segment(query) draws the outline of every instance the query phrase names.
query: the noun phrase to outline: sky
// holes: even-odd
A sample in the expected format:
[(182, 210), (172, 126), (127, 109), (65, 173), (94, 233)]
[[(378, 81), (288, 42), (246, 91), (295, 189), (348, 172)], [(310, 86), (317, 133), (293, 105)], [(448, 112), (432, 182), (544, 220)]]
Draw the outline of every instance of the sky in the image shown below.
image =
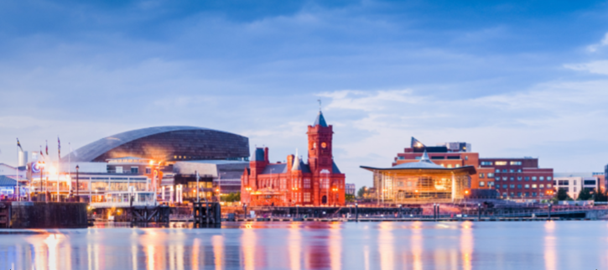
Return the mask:
[(358, 166), (389, 166), (398, 152), (408, 147), (412, 136), (429, 145), (455, 141), (468, 142), (481, 157), (537, 157), (542, 168), (554, 168), (555, 172), (600, 172), (608, 162), (608, 2), (597, 1), (349, 1), (67, 1), (9, 0), (0, 2), (0, 162), (16, 165), (16, 137), (25, 150), (37, 151), (48, 140), (50, 153), (57, 153), (57, 137), (61, 137), (63, 154), (85, 145), (103, 137), (130, 130), (160, 125), (188, 125), (222, 130), (250, 137), (250, 147), (269, 146), (271, 161), (285, 161), (287, 154), (304, 153), (307, 145), (306, 129), (317, 116), (320, 98), (325, 119), (334, 127), (334, 159), (349, 183), (371, 186), (371, 174)]

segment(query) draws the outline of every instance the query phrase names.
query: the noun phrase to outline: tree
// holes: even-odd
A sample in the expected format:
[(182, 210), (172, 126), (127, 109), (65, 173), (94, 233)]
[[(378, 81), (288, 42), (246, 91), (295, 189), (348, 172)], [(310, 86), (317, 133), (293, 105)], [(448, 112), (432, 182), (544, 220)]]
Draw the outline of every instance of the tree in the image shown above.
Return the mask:
[(237, 193), (230, 193), (226, 195), (222, 195), (221, 197), (222, 201), (229, 202), (236, 202), (240, 201), (240, 192), (235, 192)]
[(355, 200), (355, 196), (350, 194), (345, 194), (345, 201), (348, 202), (354, 202)]
[(367, 186), (363, 186), (358, 190), (357, 195), (359, 198), (363, 198), (365, 196), (367, 188), (365, 187)]
[(555, 197), (558, 201), (562, 201), (571, 199), (567, 192), (567, 190), (562, 188), (558, 188), (558, 191)]
[(589, 189), (585, 188), (582, 188), (578, 196), (577, 200), (588, 200), (592, 198), (592, 196)]
[(601, 192), (597, 192), (594, 199), (597, 202), (604, 202), (608, 201), (608, 197), (606, 193), (604, 191), (604, 193), (600, 191)]

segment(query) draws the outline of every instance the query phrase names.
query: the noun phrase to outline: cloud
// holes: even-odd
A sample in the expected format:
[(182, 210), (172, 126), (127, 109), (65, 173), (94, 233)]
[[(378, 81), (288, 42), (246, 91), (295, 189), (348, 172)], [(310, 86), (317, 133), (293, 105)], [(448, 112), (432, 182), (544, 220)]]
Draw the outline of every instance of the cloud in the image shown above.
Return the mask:
[(585, 63), (575, 64), (567, 64), (563, 67), (573, 70), (579, 71), (583, 71), (595, 74), (608, 75), (608, 60), (596, 60), (598, 61), (593, 61)]
[(608, 45), (608, 33), (605, 33), (605, 34), (602, 40), (598, 43), (587, 46), (587, 50), (590, 52), (596, 52), (600, 49)]

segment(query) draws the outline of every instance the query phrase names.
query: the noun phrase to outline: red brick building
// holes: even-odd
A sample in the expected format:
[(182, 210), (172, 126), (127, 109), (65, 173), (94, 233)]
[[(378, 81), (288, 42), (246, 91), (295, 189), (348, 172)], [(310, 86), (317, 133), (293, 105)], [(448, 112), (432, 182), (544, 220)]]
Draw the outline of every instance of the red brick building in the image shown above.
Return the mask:
[(553, 196), (553, 168), (539, 168), (538, 158), (525, 157), (523, 158), (480, 158), (479, 153), (471, 152), (471, 145), (464, 143), (446, 143), (445, 145), (433, 146), (427, 146), (412, 137), (411, 148), (405, 148), (403, 153), (398, 153), (392, 166), (404, 163), (413, 162), (421, 158), (425, 150), (433, 162), (441, 166), (448, 168), (455, 168), (467, 166), (473, 166), (477, 169), (477, 174), (471, 176), (470, 189), (495, 189), (499, 195), (505, 198), (544, 198)]
[(241, 202), (253, 206), (271, 205), (279, 206), (310, 205), (314, 206), (329, 205), (345, 205), (345, 176), (338, 168), (333, 160), (332, 150), (333, 146), (332, 140), (333, 134), (333, 127), (327, 124), (320, 111), (313, 126), (308, 126), (308, 159), (306, 164), (297, 154), (287, 156), (286, 163), (269, 163), (268, 148), (256, 148), (249, 167), (242, 176)]

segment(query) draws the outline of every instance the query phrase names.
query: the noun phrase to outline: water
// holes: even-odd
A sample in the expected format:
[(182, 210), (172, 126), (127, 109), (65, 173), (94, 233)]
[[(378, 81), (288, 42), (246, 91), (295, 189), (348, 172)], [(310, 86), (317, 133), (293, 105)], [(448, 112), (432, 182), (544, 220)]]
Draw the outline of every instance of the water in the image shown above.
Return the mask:
[(608, 269), (608, 221), (564, 221), (560, 222), (458, 222), (434, 223), (430, 222), (378, 223), (225, 223), (222, 229), (148, 228), (95, 228), (71, 230), (39, 230), (16, 234), (0, 234), (0, 269), (169, 269), (173, 270), (190, 269), (551, 269)]

